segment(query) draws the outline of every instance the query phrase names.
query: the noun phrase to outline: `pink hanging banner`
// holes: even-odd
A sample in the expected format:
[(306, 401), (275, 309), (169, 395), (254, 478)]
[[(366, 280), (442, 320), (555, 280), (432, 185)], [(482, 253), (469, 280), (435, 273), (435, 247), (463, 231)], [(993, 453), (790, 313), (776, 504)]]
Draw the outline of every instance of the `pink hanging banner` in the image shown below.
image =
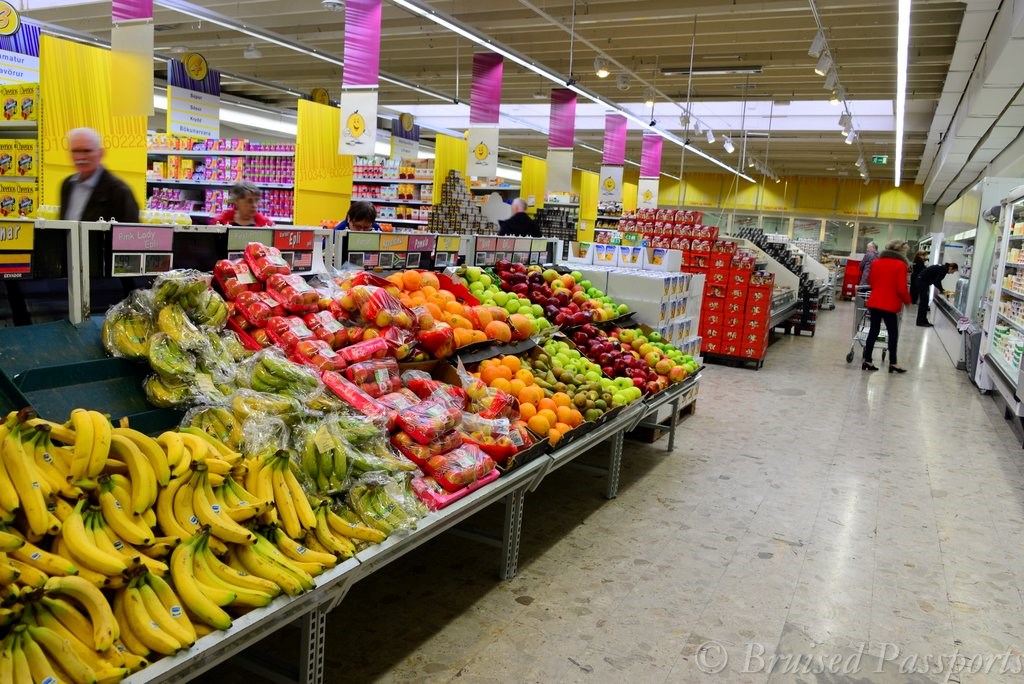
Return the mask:
[(151, 19), (153, 15), (153, 0), (112, 0), (112, 21), (117, 22), (130, 21)]
[(643, 136), (641, 162), (640, 177), (647, 178), (656, 178), (660, 177), (660, 169), (663, 143), (664, 139), (658, 135), (648, 134)]
[(577, 98), (576, 93), (567, 89), (551, 89), (551, 107), (549, 131), (549, 149), (571, 149), (574, 145), (575, 114)]
[(376, 87), (379, 82), (380, 46), (382, 0), (348, 0), (345, 4), (345, 35), (343, 81), (343, 87)]
[(603, 160), (603, 165), (622, 166), (625, 162), (625, 156), (627, 133), (627, 118), (617, 114), (606, 114)]
[(500, 119), (500, 107), (503, 71), (503, 56), (493, 53), (476, 53), (473, 58), (473, 77), (471, 89), (470, 104), (471, 108), (470, 125), (489, 124), (498, 124)]

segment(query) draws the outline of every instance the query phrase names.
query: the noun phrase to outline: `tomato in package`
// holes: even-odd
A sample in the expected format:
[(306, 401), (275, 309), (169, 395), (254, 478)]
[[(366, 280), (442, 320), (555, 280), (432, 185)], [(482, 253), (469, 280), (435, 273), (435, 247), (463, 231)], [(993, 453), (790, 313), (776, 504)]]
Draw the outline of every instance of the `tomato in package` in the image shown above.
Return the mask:
[(327, 343), (321, 340), (304, 340), (297, 343), (295, 349), (295, 354), (301, 362), (308, 364), (322, 371), (331, 370), (342, 370), (345, 366), (345, 362)]
[(437, 398), (431, 398), (401, 412), (397, 415), (396, 424), (421, 444), (428, 444), (439, 436), (453, 429), (461, 421), (461, 412), (449, 403)]
[(336, 371), (325, 371), (322, 375), (322, 380), (326, 386), (340, 398), (362, 414), (382, 424), (386, 423), (390, 424), (393, 413), (386, 409), (383, 405), (353, 384)]
[(349, 343), (348, 329), (343, 325), (328, 311), (320, 311), (306, 315), (303, 319), (306, 325), (318, 339), (327, 343), (335, 350), (345, 346)]
[(287, 275), (291, 274), (291, 269), (283, 257), (281, 251), (274, 247), (253, 242), (247, 245), (244, 251), (244, 257), (252, 272), (259, 280), (264, 281), (274, 274)]
[(463, 444), (462, 446), (446, 453), (434, 455), (428, 459), (426, 467), (431, 476), (448, 491), (456, 491), (488, 475), (495, 467), (495, 461), (478, 447), (471, 444)]
[(347, 363), (353, 364), (372, 359), (380, 359), (386, 357), (388, 352), (389, 347), (386, 341), (381, 338), (372, 338), (349, 346), (339, 350), (339, 353)]
[(456, 430), (451, 430), (429, 444), (421, 444), (404, 431), (400, 430), (391, 436), (391, 443), (398, 451), (421, 467), (426, 467), (428, 459), (435, 455), (442, 454), (457, 448), (463, 444), (463, 438), (460, 432)]
[(258, 292), (246, 291), (238, 294), (235, 301), (236, 307), (243, 317), (253, 327), (262, 328), (266, 326), (270, 318), (285, 315), (284, 308), (273, 298), (265, 292)]
[(252, 273), (244, 259), (231, 260), (223, 259), (216, 262), (214, 270), (214, 278), (224, 295), (229, 301), (235, 300), (240, 293), (248, 291), (254, 292), (261, 290), (261, 285)]
[(392, 358), (366, 360), (349, 366), (346, 370), (347, 378), (371, 396), (378, 397), (393, 392), (402, 388), (397, 361)]
[(310, 313), (318, 310), (320, 296), (312, 286), (310, 286), (300, 275), (289, 275), (273, 274), (266, 279), (267, 292), (278, 301), (291, 313)]
[(293, 351), (299, 342), (315, 340), (315, 336), (305, 325), (301, 318), (293, 316), (276, 316), (269, 319), (266, 326), (271, 338), (276, 344), (289, 353)]

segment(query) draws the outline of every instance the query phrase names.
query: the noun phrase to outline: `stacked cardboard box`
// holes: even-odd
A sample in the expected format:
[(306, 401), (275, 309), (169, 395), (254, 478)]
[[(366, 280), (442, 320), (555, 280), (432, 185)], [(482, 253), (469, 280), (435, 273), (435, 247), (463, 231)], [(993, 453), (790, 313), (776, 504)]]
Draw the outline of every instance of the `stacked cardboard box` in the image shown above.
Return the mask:
[(741, 254), (732, 254), (726, 262), (719, 251), (712, 259), (714, 266), (709, 269), (700, 329), (705, 353), (755, 360), (762, 359), (767, 349), (770, 330), (769, 326), (775, 274), (754, 270), (754, 257)]
[(445, 234), (478, 235), (490, 235), (495, 233), (494, 224), (487, 218), (482, 215), (481, 208), (475, 204), (464, 178), (458, 170), (450, 170), (442, 185), (440, 202), (433, 207), (428, 219), (427, 231)]

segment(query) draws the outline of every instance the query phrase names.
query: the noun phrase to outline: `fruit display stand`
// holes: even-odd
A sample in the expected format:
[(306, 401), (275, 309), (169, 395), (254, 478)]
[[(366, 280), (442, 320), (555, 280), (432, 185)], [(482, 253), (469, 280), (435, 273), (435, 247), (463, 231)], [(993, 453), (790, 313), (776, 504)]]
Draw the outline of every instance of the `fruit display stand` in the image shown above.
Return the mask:
[[(64, 232), (66, 239), (68, 315), (72, 322), (79, 323), (84, 319), (79, 286), (83, 264), (83, 258), (79, 247), (78, 222), (36, 219), (34, 223), (34, 231)], [(32, 285), (15, 283), (13, 277), (5, 276), (9, 300), (8, 304), (11, 308), (13, 322), (16, 326), (31, 323), (31, 313), (26, 301), (26, 290), (34, 289)], [(32, 274), (23, 274), (23, 278), (27, 278)]]

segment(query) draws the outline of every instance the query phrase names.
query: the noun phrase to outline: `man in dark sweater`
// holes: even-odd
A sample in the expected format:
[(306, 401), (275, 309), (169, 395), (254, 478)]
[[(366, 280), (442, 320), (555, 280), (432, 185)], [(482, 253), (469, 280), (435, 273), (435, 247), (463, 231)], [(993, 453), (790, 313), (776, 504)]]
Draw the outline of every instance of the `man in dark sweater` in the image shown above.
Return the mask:
[(522, 197), (513, 200), (511, 204), (512, 210), (512, 214), (510, 218), (499, 222), (500, 229), (499, 236), (522, 236), (534, 237), (538, 238), (543, 237), (541, 230), (534, 220), (526, 213), (527, 203)]
[(94, 129), (82, 128), (70, 131), (68, 138), (70, 151), (77, 173), (65, 179), (61, 187), (61, 203), (60, 218), (64, 220), (94, 222), (103, 219), (108, 221), (115, 220), (124, 223), (138, 223), (140, 219), (139, 207), (130, 189), (126, 184), (103, 167), (101, 163), (104, 155), (101, 137)]
[(929, 302), (931, 298), (931, 286), (941, 287), (943, 280), (947, 275), (958, 271), (959, 267), (955, 262), (928, 266), (921, 271), (917, 278), (919, 305), (916, 324), (921, 327), (933, 327), (932, 323), (928, 322), (927, 316), (929, 309)]

